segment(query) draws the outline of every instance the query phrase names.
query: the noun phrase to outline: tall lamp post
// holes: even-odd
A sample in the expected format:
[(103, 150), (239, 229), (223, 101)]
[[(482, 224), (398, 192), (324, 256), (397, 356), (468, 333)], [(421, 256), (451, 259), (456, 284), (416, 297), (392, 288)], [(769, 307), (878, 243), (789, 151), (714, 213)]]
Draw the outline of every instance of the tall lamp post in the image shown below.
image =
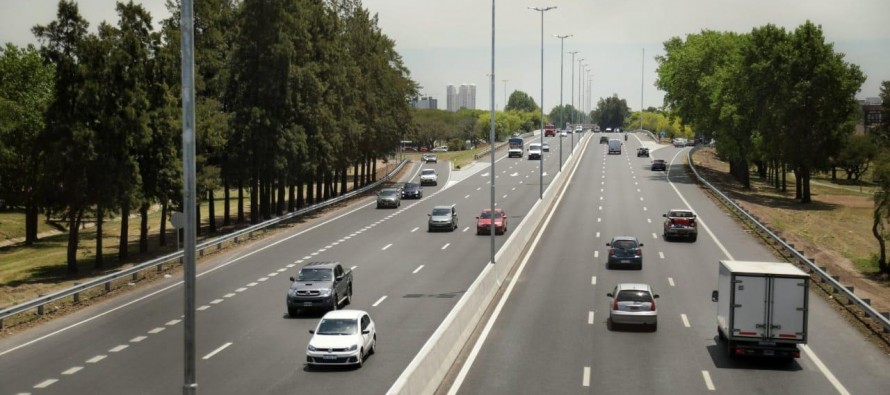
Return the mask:
[[(564, 61), (564, 39), (573, 36), (571, 34), (567, 35), (553, 35), (561, 40), (561, 58), (560, 81), (560, 127), (565, 128), (564, 112), (563, 99), (563, 91), (564, 85), (563, 81)], [(561, 170), (563, 162), (562, 147), (562, 138), (559, 138), (560, 143), (559, 156), (560, 156), (559, 169)]]
[[(541, 102), (540, 106), (541, 112), (541, 119), (540, 141), (541, 147), (543, 147), (544, 139), (544, 96), (543, 79), (544, 71), (543, 73), (544, 57), (544, 13), (547, 11), (558, 8), (555, 6), (548, 6), (546, 7), (528, 7), (528, 9), (540, 12), (541, 16), (541, 85), (540, 83), (541, 91)], [(543, 199), (543, 161), (544, 163), (543, 154), (541, 154), (539, 164), (539, 199)]]
[(182, 56), (181, 73), (183, 125), (182, 141), (183, 147), (183, 197), (185, 222), (184, 231), (183, 269), (184, 295), (184, 348), (183, 363), (184, 372), (183, 395), (192, 395), (197, 393), (196, 368), (196, 278), (196, 228), (197, 224), (196, 213), (196, 170), (195, 105), (194, 96), (195, 92), (194, 65), (194, 0), (183, 0), (180, 19)]
[(507, 99), (507, 82), (510, 80), (505, 79), (501, 81), (504, 83), (504, 104), (503, 111), (506, 111)]
[[(491, 216), (490, 225), (490, 263), (495, 265), (495, 255), (496, 251), (495, 240), (495, 193), (495, 182), (496, 178), (495, 163), (495, 95), (494, 91), (495, 87), (495, 0), (492, 0), (491, 25), (491, 61), (490, 84), (490, 96), (491, 104), (489, 140), (490, 138), (490, 164), (491, 168), (490, 191), (490, 212)], [(504, 80), (505, 84), (505, 93), (506, 91), (506, 80)], [(506, 100), (504, 105), (506, 106)]]
[(579, 53), (579, 51), (572, 51), (568, 53), (572, 54), (572, 60), (571, 65), (572, 73), (571, 86), (570, 91), (572, 98), (571, 98), (573, 110), (571, 116), (571, 123), (575, 125), (575, 116), (577, 109), (575, 106), (574, 82), (574, 70), (575, 54)]
[[(578, 72), (579, 79), (578, 95), (579, 103), (579, 108), (583, 108), (582, 91), (581, 87), (583, 86), (582, 79), (582, 72), (581, 74), (582, 62), (586, 59), (582, 58), (577, 59), (578, 65), (579, 74)], [(579, 123), (583, 123), (583, 111), (580, 111), (579, 118)]]

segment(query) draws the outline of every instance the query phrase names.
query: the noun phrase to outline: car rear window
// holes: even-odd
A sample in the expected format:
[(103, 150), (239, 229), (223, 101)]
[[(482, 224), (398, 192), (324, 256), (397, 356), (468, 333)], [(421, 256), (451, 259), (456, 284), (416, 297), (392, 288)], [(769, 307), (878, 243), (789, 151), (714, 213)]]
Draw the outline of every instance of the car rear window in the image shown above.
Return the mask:
[(686, 218), (690, 218), (694, 215), (690, 212), (674, 212), (669, 216), (676, 217)]
[[(483, 212), (480, 217), (481, 218), (486, 219), (491, 218), (491, 213), (489, 212)], [(502, 217), (502, 213), (498, 212), (495, 213), (495, 218), (500, 218)]]
[(645, 291), (633, 290), (623, 290), (618, 293), (617, 298), (617, 302), (652, 302), (652, 298), (650, 294)]
[(637, 246), (637, 242), (633, 240), (618, 240), (613, 242), (611, 245), (614, 248), (625, 249), (629, 249), (636, 248)]

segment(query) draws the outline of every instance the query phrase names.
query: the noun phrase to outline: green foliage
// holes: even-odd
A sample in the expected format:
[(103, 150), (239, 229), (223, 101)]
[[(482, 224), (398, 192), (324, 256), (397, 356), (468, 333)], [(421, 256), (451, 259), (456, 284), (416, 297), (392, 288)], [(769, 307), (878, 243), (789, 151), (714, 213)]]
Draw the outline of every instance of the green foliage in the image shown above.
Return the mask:
[(593, 122), (599, 125), (603, 131), (608, 127), (613, 129), (618, 128), (624, 129), (626, 127), (624, 122), (630, 113), (629, 108), (625, 99), (621, 99), (615, 94), (614, 96), (599, 99), (596, 109), (592, 113)]
[(517, 90), (510, 94), (506, 107), (505, 105), (505, 111), (510, 111), (512, 110), (528, 112), (539, 112), (540, 109), (532, 97), (522, 91)]
[(835, 164), (845, 170), (848, 180), (859, 180), (862, 174), (868, 170), (870, 165), (877, 155), (878, 150), (872, 139), (868, 136), (856, 134), (850, 134), (848, 138), (835, 160)]

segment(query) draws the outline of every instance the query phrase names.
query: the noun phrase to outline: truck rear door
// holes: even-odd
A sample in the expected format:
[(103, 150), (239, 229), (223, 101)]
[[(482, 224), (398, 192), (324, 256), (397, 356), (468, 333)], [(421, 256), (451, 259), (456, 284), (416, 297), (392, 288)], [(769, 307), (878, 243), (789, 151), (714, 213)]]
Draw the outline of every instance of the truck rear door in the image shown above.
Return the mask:
[(773, 277), (771, 283), (771, 303), (769, 337), (778, 340), (805, 340), (805, 334), (807, 299), (806, 279), (797, 278)]
[(739, 337), (762, 338), (766, 336), (767, 306), (768, 278), (760, 276), (749, 276), (737, 275), (733, 284), (734, 289), (732, 329), (733, 336)]

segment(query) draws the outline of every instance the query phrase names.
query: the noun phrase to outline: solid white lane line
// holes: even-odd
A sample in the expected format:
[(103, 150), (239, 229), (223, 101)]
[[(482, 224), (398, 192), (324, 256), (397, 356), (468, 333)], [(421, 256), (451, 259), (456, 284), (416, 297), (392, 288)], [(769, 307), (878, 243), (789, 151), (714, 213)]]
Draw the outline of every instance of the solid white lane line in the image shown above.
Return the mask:
[(595, 250), (594, 253), (594, 258), (598, 258), (598, 250)]
[(195, 310), (199, 311), (203, 311), (208, 309), (212, 306), (206, 305), (204, 305), (199, 307)]
[(471, 196), (469, 194), (465, 196), (465, 199), (469, 198)]
[(234, 291), (241, 293), (239, 292), (243, 292), (247, 290), (247, 288), (243, 287), (241, 287), (237, 289)]
[(471, 227), (465, 227), (462, 232), (467, 232), (470, 228)]
[(817, 367), (825, 376), (832, 385), (836, 389), (839, 394), (845, 395), (849, 395), (849, 392), (830, 371), (827, 367), (816, 354), (812, 351), (808, 345), (803, 344), (799, 347), (804, 350), (805, 354), (812, 360)]
[(596, 232), (596, 236), (594, 237), (599, 238), (600, 236), (600, 232)]
[(161, 327), (157, 327), (148, 331), (149, 334), (156, 334), (161, 332), (165, 330), (167, 328)]
[(33, 387), (33, 388), (38, 389), (40, 389), (48, 387), (54, 383), (58, 381), (58, 379), (48, 379), (38, 384)]
[(412, 233), (417, 231), (418, 229), (419, 231), (419, 227), (416, 227), (411, 230)]
[(372, 303), (372, 307), (376, 307), (382, 303), (387, 297), (386, 295), (385, 295), (380, 298), (373, 304)]
[(596, 276), (592, 276), (591, 280), (591, 284), (594, 285), (597, 283), (597, 278)]
[(129, 345), (123, 344), (124, 345), (119, 345), (108, 350), (110, 352), (119, 352), (129, 347)]
[(349, 269), (351, 270), (355, 270), (358, 266), (353, 266)]
[(233, 344), (232, 342), (227, 342), (218, 348), (209, 353), (202, 358), (203, 360), (207, 360), (209, 359), (218, 353), (222, 351)]
[(95, 364), (102, 360), (106, 358), (106, 355), (97, 355), (85, 361), (87, 363)]
[(446, 243), (441, 249), (442, 250), (446, 249), (449, 245), (450, 247), (450, 243)]
[(588, 318), (588, 324), (592, 325), (594, 322), (594, 313), (593, 311), (589, 311)]
[(591, 371), (590, 367), (585, 367), (583, 368), (582, 381), (582, 386), (587, 387), (591, 386), (590, 385), (590, 371)]
[(665, 259), (664, 253), (660, 251), (659, 250), (659, 254), (658, 252), (660, 258), (663, 259)]
[(417, 267), (412, 273), (413, 274), (415, 274), (419, 272), (424, 266), (425, 265), (421, 265)]
[(681, 314), (681, 318), (685, 327), (689, 328), (690, 326), (690, 324), (688, 318), (686, 314)]
[(172, 326), (177, 324), (182, 321), (179, 319), (175, 319), (170, 321), (164, 324), (167, 326)]
[(702, 370), (702, 373), (705, 383), (706, 386), (709, 391), (715, 391), (715, 387), (707, 370)]
[(66, 370), (61, 373), (63, 375), (71, 375), (83, 369), (84, 368), (80, 366), (76, 366)]
[(382, 250), (386, 250), (390, 247), (392, 246), (391, 242), (390, 244), (388, 244), (382, 248)]
[(148, 338), (145, 336), (137, 336), (132, 339), (128, 340), (133, 343), (138, 343)]

